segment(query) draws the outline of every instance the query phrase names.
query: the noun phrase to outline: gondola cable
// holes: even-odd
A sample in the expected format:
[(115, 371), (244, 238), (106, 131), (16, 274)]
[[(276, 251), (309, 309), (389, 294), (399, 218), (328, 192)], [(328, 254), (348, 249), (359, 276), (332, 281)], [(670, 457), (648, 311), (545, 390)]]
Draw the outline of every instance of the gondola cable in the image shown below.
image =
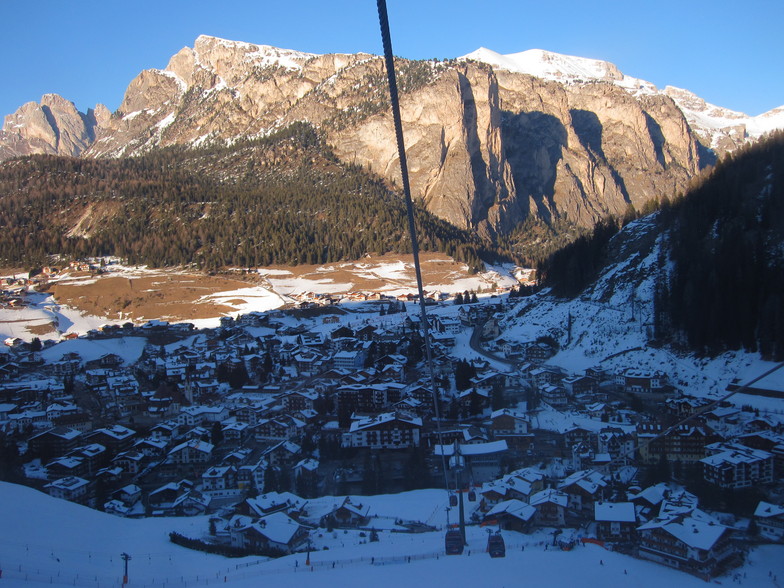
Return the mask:
[[(441, 422), (438, 392), (433, 361), (423, 284), (419, 255), (419, 249), (409, 180), (400, 109), (387, 11), (386, 0), (377, 0), (378, 13), (387, 74), (394, 125), (400, 164), (402, 181), (417, 284), (424, 344), (433, 400), (438, 440), (441, 450), (441, 457), (445, 488), (449, 494), (449, 484), (447, 474), (446, 461), (441, 428)], [(449, 527), (449, 510), (447, 510), (447, 527)]]

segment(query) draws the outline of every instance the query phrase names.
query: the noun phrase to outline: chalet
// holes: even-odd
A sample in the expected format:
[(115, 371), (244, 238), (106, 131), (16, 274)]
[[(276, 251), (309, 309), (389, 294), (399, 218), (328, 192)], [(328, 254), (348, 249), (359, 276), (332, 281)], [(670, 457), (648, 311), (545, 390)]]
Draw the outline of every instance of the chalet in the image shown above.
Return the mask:
[(759, 534), (763, 537), (772, 541), (779, 542), (784, 541), (784, 507), (762, 501), (760, 501), (754, 513), (754, 520), (757, 525)]
[(528, 345), (525, 350), (525, 360), (533, 363), (540, 364), (546, 361), (554, 355), (554, 350), (549, 344), (541, 342), (536, 342)]
[(494, 480), (483, 484), (479, 492), (482, 497), (479, 510), (486, 511), (495, 505), (505, 500), (518, 500), (528, 503), (532, 495), (544, 489), (544, 475), (540, 472), (527, 468), (505, 475), (499, 480)]
[(237, 488), (242, 491), (247, 491), (254, 488), (258, 491), (264, 489), (265, 479), (265, 472), (268, 466), (268, 462), (262, 459), (257, 463), (240, 465), (237, 469)]
[(701, 398), (686, 396), (682, 396), (677, 398), (669, 398), (665, 400), (665, 407), (670, 414), (681, 417), (685, 417), (690, 416), (696, 413), (709, 403), (709, 401)]
[(81, 477), (71, 476), (59, 479), (51, 482), (44, 487), (48, 494), (56, 498), (60, 498), (81, 504), (86, 505), (90, 497), (89, 482)]
[(586, 375), (564, 378), (561, 383), (568, 393), (572, 396), (577, 396), (585, 394), (595, 394), (599, 389), (599, 383), (597, 379)]
[(571, 447), (579, 443), (581, 443), (589, 447), (596, 447), (596, 433), (588, 429), (575, 425), (562, 432), (563, 440), (566, 447)]
[(597, 453), (607, 453), (614, 462), (624, 465), (629, 465), (633, 460), (636, 441), (634, 435), (619, 427), (604, 427), (599, 431)]
[(271, 466), (278, 467), (288, 467), (297, 461), (301, 453), (301, 449), (299, 445), (290, 441), (282, 441), (277, 444), (265, 450), (262, 455), (268, 461)]
[(232, 445), (240, 445), (244, 443), (246, 439), (250, 434), (250, 425), (247, 423), (236, 421), (223, 424), (222, 429), (225, 442)]
[(568, 397), (565, 388), (559, 385), (549, 384), (544, 384), (539, 387), (542, 401), (553, 407), (565, 407), (568, 403)]
[(678, 516), (664, 519), (656, 519), (637, 528), (639, 539), (639, 556), (675, 568), (695, 573), (711, 576), (738, 554), (730, 541), (730, 530), (722, 525), (689, 517)]
[(360, 503), (356, 504), (351, 501), (350, 497), (346, 497), (341, 504), (322, 516), (321, 524), (325, 526), (329, 523), (338, 528), (353, 528), (366, 526), (369, 522), (369, 507), (364, 506)]
[(289, 415), (284, 414), (271, 418), (261, 420), (253, 429), (254, 438), (257, 442), (268, 441), (278, 441), (291, 439), (297, 436), (305, 426), (304, 422)]
[(594, 519), (596, 523), (597, 538), (602, 541), (625, 543), (635, 540), (637, 522), (634, 504), (630, 502), (611, 503), (607, 502), (595, 502), (594, 507)]
[(171, 450), (167, 457), (167, 462), (177, 465), (198, 465), (205, 464), (211, 459), (214, 446), (212, 444), (199, 440), (193, 439), (178, 445)]
[(82, 364), (82, 359), (78, 353), (71, 352), (64, 354), (58, 361), (51, 363), (51, 368), (54, 374), (59, 377), (68, 377), (77, 374), (81, 368)]
[(494, 439), (502, 439), (506, 440), (510, 447), (526, 447), (530, 442), (532, 437), (529, 433), (530, 423), (529, 418), (524, 414), (511, 409), (500, 409), (491, 413), (491, 423), (490, 430)]
[(457, 401), (463, 414), (469, 415), (482, 413), (481, 412), (490, 405), (490, 391), (483, 389), (472, 388), (461, 391), (457, 397)]
[(420, 434), (422, 427), (422, 420), (418, 417), (409, 417), (393, 412), (380, 414), (374, 417), (360, 419), (352, 422), (349, 431), (343, 435), (341, 443), (343, 447), (366, 447), (374, 449), (401, 449), (411, 447), (418, 447), (420, 443)]
[(553, 366), (544, 366), (542, 367), (534, 368), (529, 373), (529, 378), (535, 387), (539, 389), (546, 385), (554, 385), (559, 384), (565, 378), (565, 373), (561, 368)]
[(165, 455), (168, 444), (166, 441), (152, 438), (139, 439), (134, 445), (132, 449), (141, 453), (148, 458), (159, 458)]
[(157, 423), (150, 431), (150, 435), (153, 439), (168, 442), (172, 441), (178, 434), (179, 430), (179, 425), (173, 421)]
[(192, 426), (202, 424), (206, 422), (210, 423), (223, 421), (229, 417), (229, 410), (224, 406), (209, 406), (197, 405), (182, 408), (177, 418), (178, 424), (182, 426)]
[(671, 493), (666, 483), (659, 483), (641, 490), (637, 494), (630, 493), (628, 497), (630, 501), (634, 503), (637, 510), (645, 519), (651, 519), (658, 513), (667, 496)]
[(142, 452), (135, 450), (129, 450), (116, 455), (112, 460), (112, 464), (123, 469), (123, 473), (134, 475), (139, 473), (145, 460), (145, 456)]
[(283, 512), (277, 512), (255, 521), (242, 515), (236, 515), (230, 520), (229, 527), (232, 546), (245, 549), (253, 553), (260, 553), (270, 550), (285, 553), (292, 553), (308, 540), (308, 530)]
[(237, 469), (233, 466), (216, 466), (208, 469), (201, 475), (202, 484), (202, 488), (205, 493), (216, 495), (222, 495), (228, 490), (237, 490)]
[(245, 500), (238, 508), (238, 513), (248, 515), (254, 517), (263, 517), (275, 512), (284, 512), (293, 518), (299, 519), (303, 513), (307, 503), (296, 495), (288, 492), (268, 492)]
[(706, 446), (719, 441), (720, 437), (707, 425), (690, 425), (684, 424), (668, 429), (667, 435), (663, 436), (665, 429), (659, 423), (639, 423), (636, 427), (636, 433), (639, 443), (640, 462), (647, 464), (654, 464), (664, 457), (670, 462), (678, 462), (684, 465), (691, 465), (698, 464), (706, 455)]
[(667, 376), (660, 372), (650, 372), (637, 369), (629, 368), (616, 377), (616, 382), (626, 393), (642, 393), (661, 392), (665, 391), (667, 382)]
[(594, 515), (594, 505), (604, 499), (608, 486), (605, 476), (596, 471), (590, 470), (577, 471), (565, 479), (557, 488), (568, 496), (568, 506), (569, 510), (581, 516), (590, 517)]
[(197, 516), (205, 513), (210, 505), (211, 497), (193, 489), (193, 484), (187, 480), (183, 480), (177, 483), (169, 483), (151, 492), (148, 498), (148, 503), (152, 511), (153, 516)]
[(299, 348), (301, 349), (292, 355), (292, 359), (296, 367), (299, 374), (303, 376), (312, 376), (319, 372), (323, 369), (325, 359), (323, 355), (311, 349), (305, 348)]
[(51, 423), (55, 428), (62, 427), (74, 429), (84, 434), (92, 430), (93, 426), (92, 416), (86, 412), (78, 412), (74, 413), (66, 413), (52, 418)]
[(516, 531), (526, 533), (530, 532), (532, 527), (533, 521), (537, 511), (535, 507), (516, 499), (511, 499), (500, 502), (494, 505), (484, 516), (482, 523), (484, 525), (497, 525), (499, 529)]
[(534, 516), (534, 521), (538, 526), (561, 527), (565, 526), (568, 501), (567, 495), (555, 489), (545, 489), (531, 496), (529, 504), (537, 510)]

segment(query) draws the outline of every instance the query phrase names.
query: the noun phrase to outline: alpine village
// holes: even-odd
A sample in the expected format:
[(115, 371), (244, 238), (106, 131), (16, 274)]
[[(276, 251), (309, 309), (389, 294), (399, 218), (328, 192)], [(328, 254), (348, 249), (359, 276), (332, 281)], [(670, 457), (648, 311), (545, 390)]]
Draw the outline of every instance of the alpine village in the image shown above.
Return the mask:
[[(120, 109), (79, 112), (66, 99), (50, 94), (8, 116), (0, 138), (0, 261), (8, 270), (0, 283), (0, 479), (121, 518), (190, 517), (201, 522), (189, 535), (172, 531), (168, 540), (193, 550), (234, 558), (276, 559), (326, 550), (325, 539), (355, 537), (367, 544), (394, 541), (394, 536), (438, 534), (442, 555), (467, 555), (466, 530), (481, 529), (493, 558), (533, 537), (545, 537), (540, 549), (568, 551), (599, 547), (709, 581), (730, 578), (757, 546), (784, 542), (784, 369), (784, 255), (784, 123), (757, 137), (742, 126), (701, 128), (690, 101), (670, 88), (625, 87), (623, 74), (553, 80), (496, 66), (486, 50), (452, 61), (397, 61), (404, 130), (421, 138), (410, 146), (411, 182), (421, 250), (463, 270), (462, 282), (402, 286), (387, 275), (384, 287), (325, 288), (315, 282), (284, 293), (270, 309), (219, 313), (213, 323), (135, 315), (119, 295), (100, 323), (80, 331), (55, 311), (51, 329), (25, 333), (7, 330), (70, 279), (96, 284), (137, 268), (261, 282), (262, 268), (331, 267), (383, 256), (392, 265), (410, 265), (411, 250), (396, 154), (383, 59), (372, 55), (313, 55), (201, 36), (161, 70), (147, 70), (130, 84)], [(404, 505), (381, 508), (371, 499), (429, 489), (438, 497), (427, 515), (415, 518)]]

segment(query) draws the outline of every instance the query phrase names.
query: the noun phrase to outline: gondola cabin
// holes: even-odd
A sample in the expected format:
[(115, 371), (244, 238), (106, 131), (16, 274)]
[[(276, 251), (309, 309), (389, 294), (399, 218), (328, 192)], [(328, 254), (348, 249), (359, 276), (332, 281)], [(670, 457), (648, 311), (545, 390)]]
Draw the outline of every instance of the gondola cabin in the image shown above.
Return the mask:
[(496, 558), (505, 557), (505, 543), (503, 538), (500, 533), (496, 532), (489, 535), (488, 538), (487, 550), (491, 558)]
[(459, 555), (463, 553), (464, 547), (464, 540), (462, 534), (459, 530), (454, 529), (446, 532), (445, 539), (445, 551), (446, 555)]

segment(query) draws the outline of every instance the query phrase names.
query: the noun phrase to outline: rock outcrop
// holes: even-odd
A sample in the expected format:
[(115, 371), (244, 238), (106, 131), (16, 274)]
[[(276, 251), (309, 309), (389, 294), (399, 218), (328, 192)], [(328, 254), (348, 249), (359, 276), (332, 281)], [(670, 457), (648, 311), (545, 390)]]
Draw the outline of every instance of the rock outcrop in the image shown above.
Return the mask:
[[(683, 191), (701, 166), (700, 156), (707, 152), (674, 98), (649, 84), (624, 77), (612, 64), (564, 57), (560, 61), (542, 52), (526, 56), (545, 61), (548, 75), (536, 76), (477, 61), (417, 62), (398, 60), (397, 69), (412, 192), (431, 212), (452, 223), (490, 237), (507, 233), (530, 215), (548, 221), (558, 217), (588, 227), (607, 214), (622, 215), (630, 205), (638, 208), (649, 200)], [(145, 70), (132, 81), (118, 110), (111, 115), (100, 107), (84, 116), (60, 97), (46, 96), (40, 105), (27, 104), (5, 122), (0, 158), (38, 152), (99, 157), (122, 157), (169, 145), (193, 146), (259, 136), (298, 120), (314, 124), (340, 159), (368, 168), (400, 186), (400, 173), (382, 58), (370, 55), (316, 55), (202, 36), (172, 57), (165, 70)], [(569, 66), (562, 80), (549, 70)], [(670, 91), (678, 100), (695, 102), (686, 95)]]
[(110, 115), (107, 108), (99, 104), (95, 110), (91, 109), (85, 114), (80, 113), (73, 103), (55, 94), (45, 94), (40, 103), (30, 102), (23, 105), (14, 114), (6, 116), (0, 136), (0, 160), (12, 157), (34, 154), (50, 154), (70, 156), (79, 156), (94, 142), (99, 120), (106, 121)]

